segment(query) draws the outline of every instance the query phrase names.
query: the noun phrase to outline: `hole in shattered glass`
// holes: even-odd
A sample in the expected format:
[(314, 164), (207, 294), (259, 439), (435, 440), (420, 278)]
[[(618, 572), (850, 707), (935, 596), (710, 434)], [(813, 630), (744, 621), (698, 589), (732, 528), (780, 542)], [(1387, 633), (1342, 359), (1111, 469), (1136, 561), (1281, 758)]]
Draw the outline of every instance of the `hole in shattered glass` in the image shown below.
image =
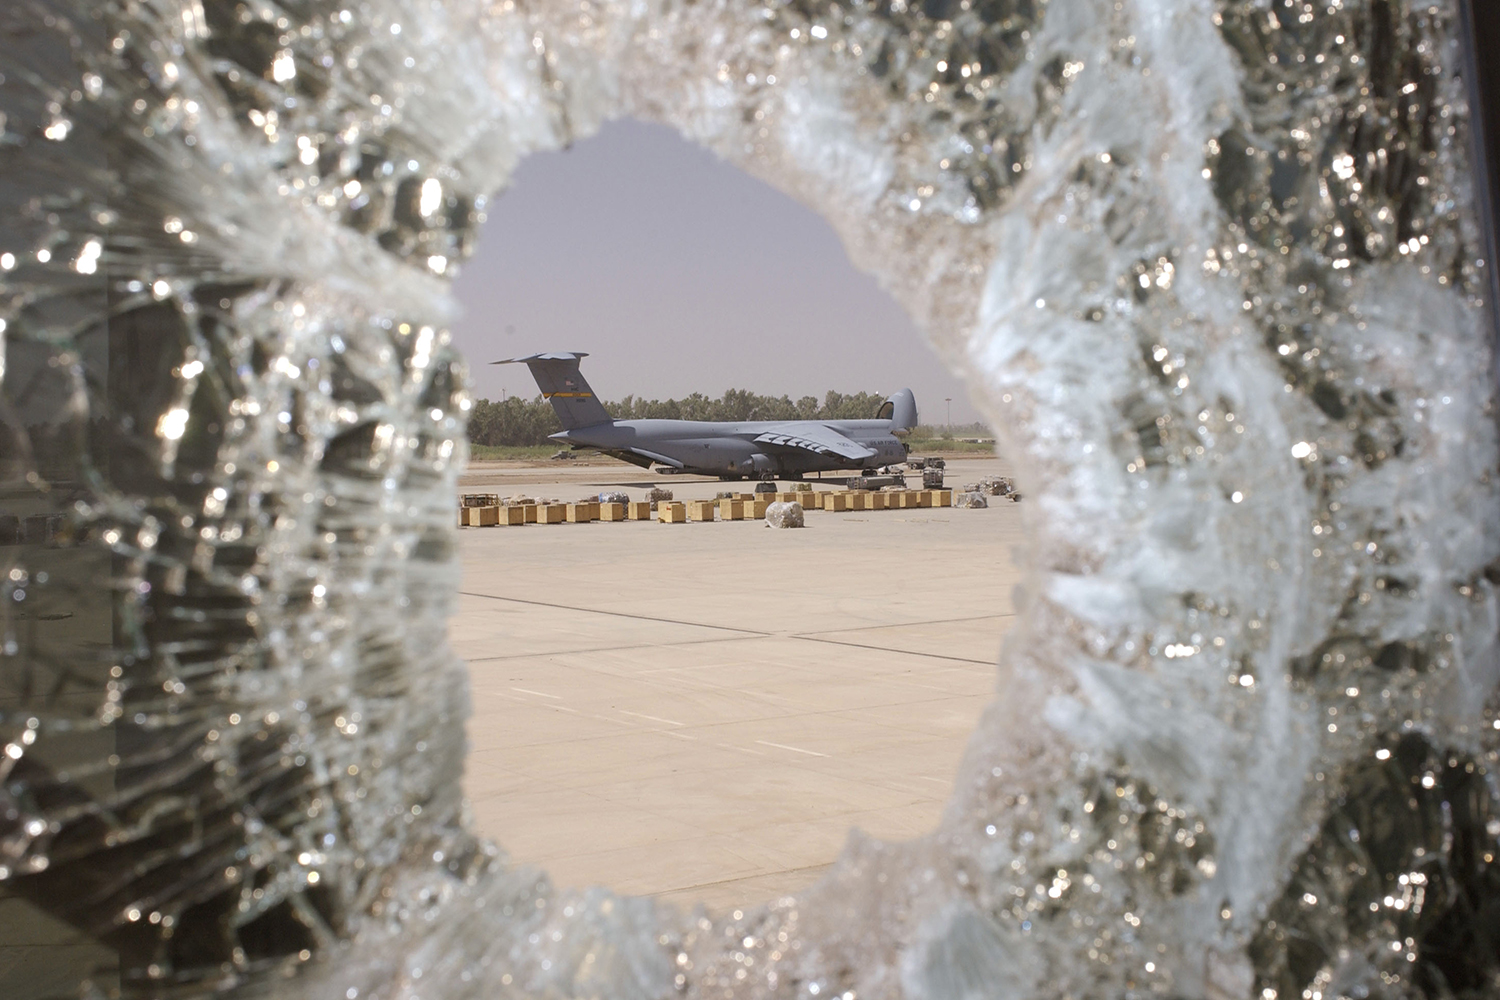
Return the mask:
[[(994, 660), (1012, 611), (992, 605), (1017, 579), (1008, 554), (1017, 541), (1015, 510), (809, 514), (811, 530), (779, 537), (741, 525), (687, 530), (626, 524), (461, 532), (464, 581), (451, 635), (471, 672), (474, 705), (466, 783), (477, 827), (520, 861), (540, 863), (562, 885), (594, 884), (722, 908), (799, 891), (822, 875), (854, 826), (882, 839), (907, 840), (935, 827), (964, 744), (993, 688)], [(455, 345), (469, 354), (478, 397), (535, 399), (537, 388), (524, 366), (488, 367), (488, 360), (549, 350), (585, 350), (589, 385), (612, 401), (645, 384), (667, 395), (786, 388), (876, 390), (875, 401), (904, 384), (915, 388), (925, 424), (943, 424), (945, 394), (968, 404), (896, 304), (851, 265), (824, 219), (659, 125), (619, 121), (561, 153), (536, 154), (489, 206), (483, 241), (455, 284), (467, 314), (456, 323)], [(492, 460), (506, 433), (481, 403), (469, 425), (477, 453), (460, 491), (573, 500), (617, 488), (640, 500), (653, 487), (674, 489), (679, 498), (751, 490), (752, 484), (662, 476), (613, 461)], [(982, 455), (956, 465), (949, 477), (993, 475), (1000, 464)], [(820, 489), (836, 488), (846, 473), (831, 473)]]

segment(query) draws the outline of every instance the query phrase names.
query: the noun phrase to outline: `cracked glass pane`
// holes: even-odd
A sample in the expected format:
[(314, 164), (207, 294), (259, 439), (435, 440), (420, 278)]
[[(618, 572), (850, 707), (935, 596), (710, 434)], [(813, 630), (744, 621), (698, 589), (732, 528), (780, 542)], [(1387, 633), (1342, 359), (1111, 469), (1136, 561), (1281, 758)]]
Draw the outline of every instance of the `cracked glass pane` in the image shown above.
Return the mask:
[[(0, 490), (0, 913), (40, 913), (85, 970), (51, 995), (363, 997), (688, 996), (1482, 996), (1497, 988), (1496, 632), (1500, 545), (1490, 308), (1455, 0), (955, 0), (784, 4), (357, 0), (13, 0), (0, 11)], [(625, 114), (664, 123), (819, 209), (971, 384), (1028, 494), (1030, 578), (993, 704), (975, 733), (939, 829), (907, 844), (852, 837), (831, 873), (802, 895), (712, 916), (594, 890), (566, 893), (467, 832), (460, 790), (466, 674), (444, 639), (456, 576), (452, 516), (468, 398), (465, 366), (448, 346), (449, 288), (493, 196), (528, 152), (559, 147)]]

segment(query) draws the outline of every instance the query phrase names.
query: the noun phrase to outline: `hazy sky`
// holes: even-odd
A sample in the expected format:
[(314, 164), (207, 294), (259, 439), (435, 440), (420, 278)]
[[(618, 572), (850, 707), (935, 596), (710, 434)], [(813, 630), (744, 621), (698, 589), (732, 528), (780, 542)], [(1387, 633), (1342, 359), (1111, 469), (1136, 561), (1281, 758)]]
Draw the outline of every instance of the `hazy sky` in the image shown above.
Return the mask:
[(717, 397), (730, 387), (794, 397), (840, 391), (914, 389), (923, 422), (943, 423), (948, 396), (955, 424), (978, 419), (956, 379), (945, 370), (902, 310), (869, 276), (855, 270), (831, 228), (814, 212), (661, 126), (623, 120), (567, 151), (534, 155), (522, 164), (510, 189), (490, 203), (478, 253), (465, 266), (454, 287), (466, 313), (454, 328), (455, 341), (470, 359), (477, 397), (537, 393), (524, 366), (490, 366), (488, 361), (543, 351), (589, 351), (582, 368), (596, 392), (606, 400), (632, 395), (663, 399), (700, 391)]

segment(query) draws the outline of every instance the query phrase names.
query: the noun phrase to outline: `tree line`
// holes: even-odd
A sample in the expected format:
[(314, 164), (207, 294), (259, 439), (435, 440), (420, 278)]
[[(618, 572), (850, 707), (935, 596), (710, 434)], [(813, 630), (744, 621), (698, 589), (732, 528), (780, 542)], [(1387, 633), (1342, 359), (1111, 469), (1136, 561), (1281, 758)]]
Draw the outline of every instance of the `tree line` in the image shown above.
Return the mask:
[[(821, 402), (813, 395), (794, 400), (785, 395), (777, 397), (759, 395), (745, 390), (730, 389), (718, 400), (696, 392), (682, 399), (650, 400), (629, 396), (617, 402), (604, 402), (605, 409), (616, 419), (675, 419), (720, 421), (873, 419), (886, 396), (867, 392), (847, 394), (829, 390)], [(470, 415), (468, 429), (470, 442), (490, 446), (527, 446), (548, 444), (547, 436), (562, 429), (550, 403), (538, 395), (532, 398), (512, 397), (499, 401), (477, 399)]]

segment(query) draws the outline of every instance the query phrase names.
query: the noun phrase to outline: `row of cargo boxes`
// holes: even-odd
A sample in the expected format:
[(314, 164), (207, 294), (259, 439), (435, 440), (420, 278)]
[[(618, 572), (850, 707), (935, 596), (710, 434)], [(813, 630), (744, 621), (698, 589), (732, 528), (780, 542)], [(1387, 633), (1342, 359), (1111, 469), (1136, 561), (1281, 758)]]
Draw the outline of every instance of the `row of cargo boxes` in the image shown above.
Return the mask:
[(798, 502), (807, 510), (821, 510), (838, 512), (941, 507), (952, 507), (954, 491), (948, 490), (829, 491), (801, 491), (765, 495), (779, 501)]
[(587, 502), (573, 503), (478, 506), (466, 506), (459, 508), (460, 526), (479, 527), (505, 525), (572, 523), (585, 523), (595, 521), (647, 520), (653, 516), (650, 502), (612, 503)]
[(807, 510), (823, 510), (839, 512), (952, 506), (952, 490), (868, 491), (801, 491), (774, 494), (742, 494), (736, 497), (709, 500), (612, 503), (584, 502), (568, 504), (545, 504), (466, 506), (459, 509), (459, 526), (478, 527), (527, 524), (584, 523), (596, 521), (654, 520), (665, 523), (743, 520), (764, 518), (770, 502), (799, 502)]

